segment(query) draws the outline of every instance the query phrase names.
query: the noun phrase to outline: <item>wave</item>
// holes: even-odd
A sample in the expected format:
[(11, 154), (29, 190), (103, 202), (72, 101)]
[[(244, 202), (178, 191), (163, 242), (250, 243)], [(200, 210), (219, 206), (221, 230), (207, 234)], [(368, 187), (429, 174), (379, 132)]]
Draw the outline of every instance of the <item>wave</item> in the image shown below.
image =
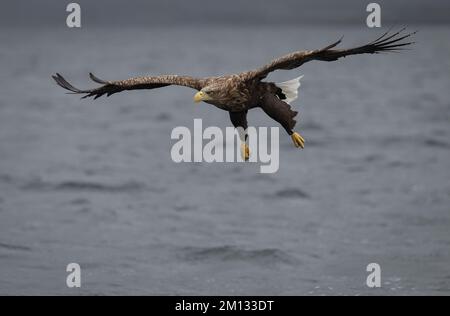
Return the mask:
[[(385, 146), (388, 145), (394, 145), (410, 143), (411, 144), (417, 144), (418, 139), (416, 138), (418, 137), (406, 136), (390, 136), (392, 137), (387, 137), (379, 141), (382, 142)], [(445, 141), (434, 138), (423, 138), (418, 140), (425, 146), (429, 147), (446, 149), (450, 149), (450, 143), (449, 143)]]
[(13, 177), (8, 174), (0, 174), (0, 182), (4, 183), (9, 184), (13, 182)]
[(434, 139), (426, 139), (424, 142), (425, 146), (429, 147), (440, 148), (446, 149), (450, 149), (450, 144), (446, 142), (440, 140)]
[(294, 264), (299, 263), (297, 259), (281, 250), (272, 248), (254, 249), (244, 249), (238, 246), (224, 245), (225, 246), (207, 247), (191, 247), (183, 248), (182, 252), (185, 259), (195, 261), (206, 261), (210, 260), (215, 261), (244, 261), (249, 263), (262, 265), (269, 264)]
[(161, 113), (157, 114), (154, 118), (155, 121), (160, 122), (167, 122), (172, 120), (172, 116), (168, 113), (162, 112), (164, 113)]
[(19, 251), (31, 251), (32, 249), (30, 247), (19, 245), (10, 244), (6, 243), (0, 243), (0, 249), (12, 250)]
[(72, 180), (74, 181), (66, 181), (54, 183), (34, 179), (23, 185), (21, 188), (25, 190), (48, 191), (78, 191), (99, 192), (110, 193), (133, 192), (145, 190), (146, 186), (142, 183), (133, 181), (121, 183), (111, 184), (98, 182), (84, 181)]
[(289, 188), (281, 190), (280, 190), (275, 193), (275, 197), (278, 198), (294, 198), (309, 199), (310, 197), (311, 196), (307, 193), (299, 189), (295, 188)]

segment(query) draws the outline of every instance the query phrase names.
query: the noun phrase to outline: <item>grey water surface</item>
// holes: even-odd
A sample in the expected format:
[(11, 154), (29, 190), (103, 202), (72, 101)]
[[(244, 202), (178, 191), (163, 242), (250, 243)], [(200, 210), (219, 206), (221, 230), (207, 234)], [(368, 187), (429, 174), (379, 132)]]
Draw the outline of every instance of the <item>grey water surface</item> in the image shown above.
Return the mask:
[[(49, 77), (58, 71), (81, 89), (96, 85), (87, 76), (90, 71), (107, 80), (124, 79), (131, 76), (171, 73), (207, 76), (253, 69), (282, 54), (299, 49), (322, 48), (345, 34), (343, 47), (357, 45), (375, 38), (381, 31), (349, 26), (239, 26), (203, 27), (87, 27), (89, 31), (47, 28), (3, 28), (0, 36), (0, 294), (44, 294), (293, 295), (387, 295), (450, 294), (450, 47), (448, 26), (421, 26), (413, 49), (401, 53), (350, 57), (335, 63), (311, 62), (296, 70), (276, 72), (270, 79), (284, 81), (304, 74), (299, 100), (293, 102), (301, 114), (297, 128), (308, 141), (304, 151), (294, 148), (289, 137), (280, 131), (280, 170), (274, 174), (259, 174), (259, 164), (233, 163), (174, 163), (170, 156), (172, 129), (177, 126), (193, 127), (194, 118), (203, 118), (203, 125), (229, 127), (228, 114), (209, 105), (192, 103), (193, 90), (179, 87), (123, 93), (93, 101), (66, 94)], [(373, 261), (382, 265), (382, 288), (370, 290), (366, 285), (366, 266)], [(82, 268), (82, 288), (66, 288), (66, 264), (77, 261)], [(277, 126), (257, 108), (249, 113), (249, 122), (255, 126)]]

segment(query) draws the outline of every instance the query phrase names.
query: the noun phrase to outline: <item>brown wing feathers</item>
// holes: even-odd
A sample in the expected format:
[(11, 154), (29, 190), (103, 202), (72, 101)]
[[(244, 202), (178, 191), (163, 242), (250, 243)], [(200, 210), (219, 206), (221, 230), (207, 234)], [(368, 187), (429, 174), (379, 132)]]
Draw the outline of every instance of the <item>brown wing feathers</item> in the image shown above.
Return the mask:
[[(404, 49), (403, 47), (413, 44), (415, 42), (401, 42), (410, 37), (417, 32), (409, 33), (405, 35), (398, 36), (406, 29), (403, 29), (393, 34), (388, 36), (388, 32), (384, 33), (384, 34), (374, 41), (370, 43), (356, 48), (339, 50), (327, 49), (318, 52), (312, 59), (315, 59), (329, 61), (337, 60), (338, 58), (343, 57), (350, 55), (361, 54), (376, 54), (384, 52), (400, 51), (400, 50)], [(333, 47), (342, 42), (340, 40)]]
[(307, 62), (312, 60), (333, 61), (349, 55), (364, 54), (375, 54), (385, 52), (393, 52), (402, 50), (407, 46), (412, 44), (415, 42), (403, 41), (416, 33), (416, 32), (404, 34), (400, 34), (405, 31), (405, 27), (397, 32), (390, 34), (386, 32), (375, 40), (365, 45), (349, 49), (333, 49), (342, 42), (342, 38), (336, 42), (322, 49), (309, 51), (299, 51), (286, 55), (274, 60), (270, 63), (253, 72), (253, 77), (262, 79), (266, 77), (269, 73), (278, 69), (288, 70), (296, 68)]
[(81, 98), (93, 97), (96, 99), (104, 95), (109, 96), (115, 93), (127, 90), (152, 89), (173, 85), (177, 85), (189, 87), (199, 90), (201, 89), (203, 85), (202, 80), (186, 76), (169, 75), (149, 77), (140, 77), (117, 81), (105, 81), (97, 77), (91, 73), (89, 74), (91, 79), (95, 82), (104, 85), (97, 88), (85, 90), (83, 90), (76, 88), (72, 85), (63, 77), (57, 73), (56, 75), (52, 76), (58, 85), (74, 94), (86, 94)]

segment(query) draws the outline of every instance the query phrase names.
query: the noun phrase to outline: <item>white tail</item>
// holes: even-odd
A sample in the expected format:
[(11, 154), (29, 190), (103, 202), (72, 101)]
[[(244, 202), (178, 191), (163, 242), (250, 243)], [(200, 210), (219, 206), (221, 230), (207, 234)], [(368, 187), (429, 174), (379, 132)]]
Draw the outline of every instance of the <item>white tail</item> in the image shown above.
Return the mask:
[(279, 83), (274, 84), (281, 89), (283, 94), (286, 96), (286, 99), (284, 100), (283, 101), (289, 104), (293, 101), (297, 99), (298, 95), (298, 89), (300, 88), (301, 84), (300, 79), (302, 79), (303, 75), (298, 77), (291, 80)]

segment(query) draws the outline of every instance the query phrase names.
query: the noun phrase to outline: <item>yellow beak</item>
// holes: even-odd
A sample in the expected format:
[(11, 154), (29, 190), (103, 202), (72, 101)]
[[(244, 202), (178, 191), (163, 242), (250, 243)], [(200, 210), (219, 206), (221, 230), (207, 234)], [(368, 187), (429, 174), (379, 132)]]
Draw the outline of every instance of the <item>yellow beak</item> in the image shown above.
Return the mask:
[(204, 93), (202, 92), (197, 92), (194, 96), (194, 102), (197, 103), (203, 101)]
[(203, 101), (207, 101), (212, 99), (208, 94), (202, 91), (198, 91), (194, 96), (194, 101), (197, 103)]

